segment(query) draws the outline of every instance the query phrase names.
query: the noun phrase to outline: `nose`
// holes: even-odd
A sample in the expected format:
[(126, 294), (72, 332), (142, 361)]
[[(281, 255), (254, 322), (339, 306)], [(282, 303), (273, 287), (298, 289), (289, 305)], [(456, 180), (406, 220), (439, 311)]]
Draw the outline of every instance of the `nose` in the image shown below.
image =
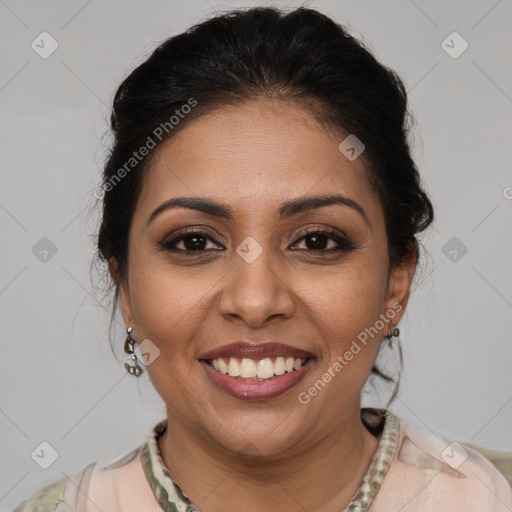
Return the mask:
[(236, 253), (233, 253), (233, 267), (226, 277), (225, 286), (222, 291), (219, 307), (221, 314), (227, 319), (242, 319), (249, 327), (258, 328), (273, 322), (278, 318), (289, 318), (294, 315), (295, 305), (292, 293), (286, 283), (286, 277), (282, 271), (282, 266), (276, 264), (275, 259), (270, 256), (269, 251), (264, 250), (253, 262), (246, 261)]

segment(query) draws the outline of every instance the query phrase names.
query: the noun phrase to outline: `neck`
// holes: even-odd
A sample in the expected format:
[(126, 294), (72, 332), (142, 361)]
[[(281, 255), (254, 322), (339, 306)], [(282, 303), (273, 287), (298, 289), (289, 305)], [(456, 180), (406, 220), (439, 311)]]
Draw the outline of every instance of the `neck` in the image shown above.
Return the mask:
[(241, 509), (249, 512), (270, 509), (276, 512), (296, 510), (315, 510), (319, 512), (341, 511), (348, 504), (359, 487), (379, 442), (363, 425), (358, 410), (351, 417), (351, 421), (338, 425), (324, 436), (301, 451), (289, 455), (270, 458), (264, 457), (234, 455), (215, 445), (211, 440), (195, 435), (167, 411), (168, 427), (159, 440), (159, 445), (164, 463), (182, 490), (202, 512), (212, 512)]

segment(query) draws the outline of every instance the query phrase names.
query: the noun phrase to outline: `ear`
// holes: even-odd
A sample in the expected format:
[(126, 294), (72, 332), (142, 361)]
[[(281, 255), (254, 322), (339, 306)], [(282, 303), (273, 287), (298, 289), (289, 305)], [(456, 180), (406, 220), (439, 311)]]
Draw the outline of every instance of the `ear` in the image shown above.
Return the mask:
[(394, 310), (396, 314), (392, 319), (395, 324), (398, 324), (405, 312), (409, 298), (411, 285), (416, 270), (417, 258), (415, 253), (412, 249), (405, 261), (400, 265), (393, 268), (390, 274), (388, 286), (388, 293), (386, 301), (386, 311)]
[(118, 265), (115, 258), (111, 258), (108, 265), (110, 274), (117, 287), (118, 299), (120, 305), (123, 318), (126, 326), (133, 326), (134, 324), (131, 306), (131, 298), (127, 280), (121, 280), (118, 274)]

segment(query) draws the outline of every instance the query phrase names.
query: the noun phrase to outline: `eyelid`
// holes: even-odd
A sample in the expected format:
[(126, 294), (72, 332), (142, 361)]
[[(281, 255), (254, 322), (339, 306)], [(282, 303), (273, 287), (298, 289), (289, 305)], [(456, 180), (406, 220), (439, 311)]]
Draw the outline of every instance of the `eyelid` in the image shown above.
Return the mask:
[[(357, 249), (358, 245), (345, 233), (337, 228), (323, 227), (316, 226), (308, 229), (301, 234), (292, 244), (292, 246), (304, 240), (308, 235), (317, 234), (330, 237), (331, 240), (338, 244), (338, 248), (323, 250), (321, 249), (317, 252), (329, 252), (335, 250), (345, 251), (350, 250)], [(307, 252), (315, 252), (315, 250), (311, 249)]]
[[(200, 235), (212, 242), (218, 245), (224, 245), (212, 235), (210, 233), (206, 232), (204, 227), (194, 227), (192, 228), (187, 228), (182, 231), (176, 230), (165, 236), (158, 244), (159, 247), (164, 250), (171, 250), (171, 242), (174, 246), (188, 236), (193, 234)], [(185, 251), (181, 249), (176, 250), (185, 253), (192, 253), (195, 251)], [(197, 251), (195, 252), (199, 253), (202, 251)]]
[[(292, 247), (305, 239), (308, 235), (317, 234), (328, 237), (337, 244), (337, 247), (328, 249), (302, 249), (303, 251), (310, 252), (328, 253), (334, 251), (347, 251), (357, 249), (358, 245), (343, 231), (337, 228), (325, 226), (314, 225), (307, 228), (299, 234), (294, 235), (294, 240), (289, 247)], [(196, 251), (189, 251), (181, 249), (176, 249), (176, 245), (189, 235), (198, 235), (217, 245), (224, 247), (224, 244), (211, 234), (207, 232), (207, 228), (203, 226), (187, 227), (181, 231), (179, 229), (168, 234), (158, 243), (158, 247), (165, 251), (171, 251), (180, 252), (186, 254), (199, 254), (207, 252), (217, 251), (222, 249), (203, 249)]]
[(309, 234), (320, 233), (327, 234), (336, 235), (340, 237), (349, 238), (342, 230), (332, 227), (316, 225), (305, 229), (300, 235), (295, 235), (301, 238)]

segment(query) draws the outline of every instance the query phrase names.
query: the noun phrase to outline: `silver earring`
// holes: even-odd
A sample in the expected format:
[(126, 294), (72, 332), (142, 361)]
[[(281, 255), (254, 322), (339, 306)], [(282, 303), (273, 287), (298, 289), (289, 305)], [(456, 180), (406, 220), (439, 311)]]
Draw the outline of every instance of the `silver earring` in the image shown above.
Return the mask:
[[(399, 336), (400, 332), (399, 328), (397, 327), (393, 327), (386, 336), (387, 339), (391, 341), (392, 337), (396, 337)], [(392, 325), (396, 325), (396, 323), (392, 321)]]
[(139, 366), (137, 357), (134, 350), (134, 341), (131, 337), (132, 327), (130, 326), (127, 330), (127, 337), (124, 346), (124, 351), (131, 356), (132, 361), (134, 362), (134, 366), (132, 366), (126, 362), (124, 365), (129, 374), (138, 377), (143, 371), (141, 367)]

